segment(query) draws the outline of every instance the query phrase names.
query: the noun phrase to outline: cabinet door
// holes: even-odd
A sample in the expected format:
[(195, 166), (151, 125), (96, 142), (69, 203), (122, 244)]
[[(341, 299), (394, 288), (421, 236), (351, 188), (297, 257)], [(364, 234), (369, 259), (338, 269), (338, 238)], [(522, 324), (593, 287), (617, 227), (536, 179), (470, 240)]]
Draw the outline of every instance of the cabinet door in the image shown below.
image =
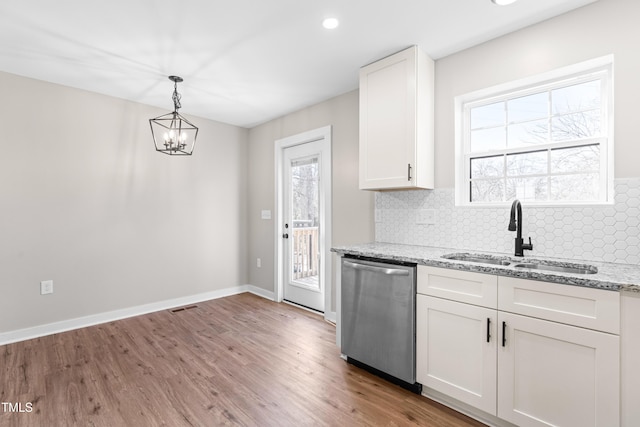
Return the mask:
[(415, 109), (415, 93), (410, 82), (415, 79), (415, 56), (407, 50), (360, 69), (360, 188), (371, 188), (406, 187), (412, 185), (409, 174), (409, 167), (415, 168), (415, 129), (413, 113)]
[(496, 414), (496, 372), (497, 312), (494, 310), (418, 294), (416, 308), (416, 378), (419, 383), (494, 415)]
[(433, 188), (433, 61), (415, 46), (364, 67), (360, 70), (360, 114), (359, 177), (361, 189), (414, 188)]
[(620, 402), (619, 391), (619, 336), (513, 314), (500, 312), (498, 316), (501, 340), (503, 331), (505, 339), (498, 347), (498, 416), (519, 426), (571, 426), (580, 427), (599, 426), (606, 427), (619, 425)]

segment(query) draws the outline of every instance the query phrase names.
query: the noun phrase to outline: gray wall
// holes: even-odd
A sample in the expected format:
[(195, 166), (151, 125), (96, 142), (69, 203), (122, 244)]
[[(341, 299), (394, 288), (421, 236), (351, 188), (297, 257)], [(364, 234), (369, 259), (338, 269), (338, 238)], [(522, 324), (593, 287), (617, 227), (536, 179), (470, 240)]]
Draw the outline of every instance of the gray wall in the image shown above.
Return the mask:
[[(2, 120), (0, 167), (0, 332), (8, 331), (247, 284), (247, 258), (246, 215), (248, 130), (199, 118), (192, 119), (201, 129), (194, 157), (171, 157), (155, 152), (147, 120), (168, 111), (105, 96), (0, 72), (0, 116)], [(39, 295), (40, 280), (54, 279), (54, 294)]]
[[(640, 145), (638, 141), (637, 98), (640, 93), (640, 57), (638, 53), (640, 2), (632, 0), (600, 0), (596, 3), (436, 61), (436, 171), (436, 189), (432, 191), (388, 192), (377, 194), (376, 205), (379, 221), (376, 225), (376, 240), (382, 242), (439, 246), (462, 250), (513, 253), (513, 234), (507, 231), (508, 207), (454, 207), (455, 117), (454, 98), (463, 94), (610, 54), (614, 54), (614, 145), (615, 205), (549, 207), (545, 206), (524, 206), (524, 236), (532, 238), (534, 246), (531, 255), (635, 264), (640, 263)], [(415, 224), (417, 209), (434, 209), (436, 220), (432, 225)]]
[[(328, 125), (332, 125), (332, 181), (333, 203), (332, 224), (333, 228), (332, 245), (342, 245), (374, 240), (373, 208), (374, 204), (373, 192), (358, 191), (358, 91), (353, 91), (253, 128), (249, 134), (249, 200), (248, 204), (249, 228), (249, 283), (269, 291), (275, 291), (274, 276), (274, 220), (261, 220), (260, 215), (261, 210), (268, 209), (275, 213), (275, 176), (274, 171), (275, 141), (279, 139)], [(262, 268), (256, 268), (256, 258), (262, 258)]]
[(637, 120), (635, 114), (640, 87), (640, 56), (638, 52), (640, 4), (637, 0), (600, 0), (595, 3), (436, 61), (436, 129), (436, 188), (454, 188), (454, 98), (459, 95), (614, 53), (615, 159), (615, 178), (640, 177)]
[[(173, 158), (154, 152), (146, 119), (167, 112), (147, 106), (6, 74), (0, 72), (0, 115), (2, 122), (0, 168), (0, 332), (242, 285), (246, 283), (274, 292), (274, 220), (260, 220), (260, 210), (274, 210), (274, 140), (328, 125), (333, 125), (333, 245), (343, 245), (374, 240), (374, 193), (358, 190), (358, 91), (353, 91), (247, 130), (194, 117), (202, 132), (195, 157)], [(636, 141), (635, 98), (640, 92), (637, 18), (640, 14), (640, 3), (633, 0), (600, 0), (594, 4), (436, 61), (436, 188), (451, 189), (454, 184), (454, 96), (611, 53), (615, 54), (615, 178), (639, 177), (640, 150)], [(39, 281), (54, 279), (55, 294), (39, 296)], [(262, 258), (262, 268), (256, 268), (256, 258)]]
[[(637, 52), (638, 27), (637, 18), (640, 14), (640, 3), (633, 0), (600, 0), (593, 4), (436, 61), (435, 66), (435, 158), (436, 189), (452, 190), (454, 186), (454, 98), (459, 95), (609, 54), (615, 54), (615, 178), (640, 177), (640, 145), (636, 143), (634, 110), (636, 97), (640, 92), (640, 56)], [(372, 224), (373, 218), (372, 192), (357, 191), (358, 98), (355, 91), (251, 129), (249, 155), (250, 174), (249, 193), (249, 283), (274, 292), (274, 231), (273, 220), (260, 220), (260, 209), (274, 210), (274, 140), (330, 124), (334, 126), (333, 192), (334, 245), (360, 243), (373, 240)], [(403, 241), (392, 220), (378, 224), (388, 228), (393, 241), (416, 244), (429, 244), (428, 239), (416, 240), (420, 234), (410, 230), (411, 241)], [(393, 199), (396, 192), (380, 192), (380, 200)], [(262, 268), (256, 268), (256, 258), (262, 258)], [(403, 192), (397, 192), (397, 199), (409, 197)]]

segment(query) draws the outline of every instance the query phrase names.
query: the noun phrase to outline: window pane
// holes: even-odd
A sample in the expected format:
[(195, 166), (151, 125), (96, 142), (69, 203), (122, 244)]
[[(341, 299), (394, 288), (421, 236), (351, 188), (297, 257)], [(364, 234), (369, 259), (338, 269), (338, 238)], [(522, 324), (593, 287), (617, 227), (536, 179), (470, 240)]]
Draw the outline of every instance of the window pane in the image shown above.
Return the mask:
[(301, 286), (319, 291), (320, 285), (318, 272), (319, 260), (318, 244), (319, 228), (319, 208), (320, 180), (319, 155), (310, 158), (292, 159), (290, 166), (290, 198), (290, 214), (293, 220), (291, 231), (293, 249), (290, 262), (290, 274), (293, 281)]
[(551, 173), (564, 173), (573, 172), (598, 171), (600, 166), (600, 146), (596, 144), (585, 146), (551, 150)]
[(587, 201), (594, 201), (598, 200), (599, 194), (599, 174), (577, 174), (575, 175), (568, 175), (551, 177), (551, 199), (556, 200)]
[(601, 92), (601, 80), (597, 80), (570, 86), (558, 89), (552, 91), (552, 108), (553, 114), (561, 114), (600, 108)]
[(479, 180), (471, 181), (471, 201), (476, 202), (496, 202), (504, 200), (503, 198), (504, 188), (504, 181), (501, 179), (489, 179), (487, 180)]
[(471, 131), (471, 152), (479, 152), (494, 149), (503, 149), (506, 145), (506, 132), (504, 127)]
[(507, 155), (507, 176), (518, 176), (540, 174), (546, 174), (548, 169), (547, 164), (547, 150), (543, 151), (533, 152), (519, 154)]
[(471, 129), (475, 129), (489, 127), (500, 126), (504, 125), (506, 120), (505, 107), (505, 102), (500, 102), (470, 109), (470, 113)]
[(548, 119), (534, 121), (518, 124), (508, 125), (508, 147), (528, 146), (548, 142)]
[(610, 129), (611, 86), (607, 82), (611, 79), (612, 63), (603, 63), (595, 68), (583, 67), (580, 75), (574, 68), (561, 77), (541, 76), (530, 81), (525, 85), (515, 82), (492, 89), (486, 89), (481, 96), (474, 92), (457, 98), (457, 104), (461, 107), (456, 113), (456, 120), (462, 120), (462, 126), (455, 132), (465, 131), (464, 136), (456, 135), (462, 146), (457, 148), (457, 161), (461, 161), (467, 175), (461, 183), (461, 175), (456, 175), (456, 192), (462, 191), (471, 204), (501, 204), (517, 198), (539, 204), (557, 201), (561, 205), (572, 202), (585, 203), (610, 201), (607, 187), (610, 183), (608, 136)]
[(533, 177), (529, 178), (511, 178), (507, 179), (506, 196), (508, 200), (518, 199), (522, 201), (543, 201), (548, 199), (547, 177)]
[(543, 92), (510, 100), (509, 99), (507, 107), (509, 123), (528, 121), (548, 117), (549, 113), (549, 96), (548, 92)]
[(493, 156), (495, 157), (475, 158), (471, 159), (471, 178), (502, 177), (504, 173), (504, 156)]
[(552, 139), (555, 141), (560, 141), (577, 139), (594, 137), (600, 135), (601, 131), (600, 114), (600, 110), (593, 110), (558, 116), (552, 118)]

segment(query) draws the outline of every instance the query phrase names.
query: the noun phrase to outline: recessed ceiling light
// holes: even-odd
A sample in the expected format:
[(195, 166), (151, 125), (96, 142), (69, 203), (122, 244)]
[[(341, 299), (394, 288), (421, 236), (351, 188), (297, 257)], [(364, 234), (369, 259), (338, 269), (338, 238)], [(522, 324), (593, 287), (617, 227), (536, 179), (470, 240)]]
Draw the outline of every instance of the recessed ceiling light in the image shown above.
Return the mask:
[(515, 2), (517, 0), (491, 0), (494, 4), (501, 5), (508, 5)]
[(339, 23), (339, 21), (335, 18), (327, 18), (323, 20), (322, 24), (325, 29), (334, 29), (338, 27)]

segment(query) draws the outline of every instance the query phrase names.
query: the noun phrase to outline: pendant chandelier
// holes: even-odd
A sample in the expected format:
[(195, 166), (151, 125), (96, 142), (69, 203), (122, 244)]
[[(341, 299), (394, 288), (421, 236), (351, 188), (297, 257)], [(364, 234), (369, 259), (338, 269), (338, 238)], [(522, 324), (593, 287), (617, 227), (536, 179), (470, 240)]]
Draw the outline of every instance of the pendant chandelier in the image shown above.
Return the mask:
[(174, 111), (169, 113), (149, 120), (156, 150), (169, 155), (191, 155), (194, 149), (198, 132), (198, 128), (178, 113), (178, 109), (181, 108), (180, 100), (181, 96), (177, 91), (177, 84), (184, 80), (178, 76), (169, 76), (168, 78), (174, 82), (174, 90), (172, 98), (174, 103)]

